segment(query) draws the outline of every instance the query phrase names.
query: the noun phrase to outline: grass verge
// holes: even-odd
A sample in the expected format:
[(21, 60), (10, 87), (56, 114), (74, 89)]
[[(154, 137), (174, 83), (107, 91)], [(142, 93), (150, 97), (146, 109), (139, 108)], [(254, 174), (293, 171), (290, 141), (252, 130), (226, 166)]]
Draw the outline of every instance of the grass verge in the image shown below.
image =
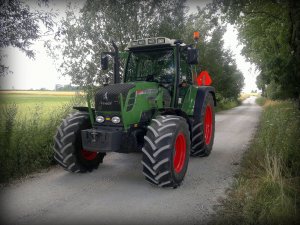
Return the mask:
[(267, 100), (265, 97), (259, 97), (257, 98), (256, 99), (256, 103), (261, 106), (264, 106)]
[(300, 114), (296, 104), (291, 101), (272, 101), (264, 99), (258, 99), (258, 103), (264, 104), (264, 108), (259, 128), (255, 137), (249, 148), (246, 152), (241, 163), (241, 169), (232, 188), (229, 192), (228, 197), (222, 201), (222, 207), (218, 212), (215, 224), (230, 225), (239, 224), (239, 225), (248, 224), (299, 224), (300, 188)]

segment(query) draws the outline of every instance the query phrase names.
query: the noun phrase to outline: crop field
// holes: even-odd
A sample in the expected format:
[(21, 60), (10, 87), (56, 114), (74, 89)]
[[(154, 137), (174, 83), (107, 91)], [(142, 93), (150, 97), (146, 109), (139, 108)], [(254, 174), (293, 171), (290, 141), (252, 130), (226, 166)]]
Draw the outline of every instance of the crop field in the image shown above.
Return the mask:
[(9, 181), (11, 178), (15, 178), (26, 175), (39, 169), (46, 168), (53, 163), (52, 156), (52, 139), (57, 127), (65, 116), (71, 112), (74, 105), (85, 105), (85, 99), (82, 93), (69, 92), (41, 91), (0, 91), (0, 179), (0, 183)]

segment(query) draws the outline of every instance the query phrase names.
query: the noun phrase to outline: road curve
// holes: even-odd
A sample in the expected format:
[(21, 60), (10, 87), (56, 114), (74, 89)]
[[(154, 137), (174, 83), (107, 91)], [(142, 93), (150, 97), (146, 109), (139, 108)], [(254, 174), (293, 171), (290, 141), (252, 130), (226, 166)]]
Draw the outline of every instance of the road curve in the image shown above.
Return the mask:
[(206, 158), (191, 158), (186, 176), (182, 185), (176, 189), (164, 189), (153, 186), (144, 180), (141, 163), (141, 154), (120, 154), (114, 153), (107, 155), (99, 169), (91, 173), (85, 174), (70, 174), (59, 167), (55, 167), (47, 172), (40, 173), (1, 189), (0, 202), (1, 224), (12, 224), (16, 225), (27, 224), (35, 225), (44, 224), (53, 225), (108, 224), (206, 224), (214, 215), (214, 206), (218, 205), (218, 199), (224, 196), (225, 190), (231, 185), (241, 155), (254, 134), (261, 112), (261, 108), (255, 104), (255, 98), (251, 97), (245, 100), (242, 105), (233, 109), (216, 114), (216, 131), (214, 147), (210, 156)]

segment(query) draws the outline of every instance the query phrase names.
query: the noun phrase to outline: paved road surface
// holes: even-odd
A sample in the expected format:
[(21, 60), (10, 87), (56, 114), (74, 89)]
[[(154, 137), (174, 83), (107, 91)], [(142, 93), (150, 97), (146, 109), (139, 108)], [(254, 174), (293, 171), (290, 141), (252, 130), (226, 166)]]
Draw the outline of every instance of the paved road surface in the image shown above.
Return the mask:
[(151, 185), (144, 180), (140, 162), (142, 154), (111, 154), (106, 157), (104, 163), (96, 171), (86, 174), (71, 174), (58, 167), (53, 168), (48, 172), (37, 174), (20, 182), (14, 184), (1, 190), (0, 203), (0, 211), (2, 218), (2, 224), (43, 224), (56, 225), (63, 224), (67, 225), (90, 224), (205, 224), (214, 214), (214, 206), (218, 204), (218, 199), (224, 196), (225, 189), (230, 186), (241, 155), (255, 132), (261, 110), (259, 106), (255, 105), (255, 98), (252, 97), (244, 101), (242, 106), (216, 114), (216, 130), (215, 143), (211, 155), (207, 158), (191, 158), (186, 176), (183, 184), (178, 189), (162, 189)]

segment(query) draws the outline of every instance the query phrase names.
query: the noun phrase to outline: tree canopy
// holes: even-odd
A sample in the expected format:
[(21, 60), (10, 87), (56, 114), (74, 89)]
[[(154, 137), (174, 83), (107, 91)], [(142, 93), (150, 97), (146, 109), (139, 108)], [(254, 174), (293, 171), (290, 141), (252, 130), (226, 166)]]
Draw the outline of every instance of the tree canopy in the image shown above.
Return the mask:
[(215, 0), (214, 2), (216, 9), (220, 9), (226, 14), (226, 20), (236, 25), (239, 33), (239, 39), (243, 46), (242, 54), (251, 62), (255, 64), (260, 71), (257, 81), (258, 87), (264, 91), (265, 87), (272, 89), (270, 97), (278, 98), (295, 97), (299, 95), (300, 91), (300, 5), (299, 1), (293, 0), (286, 1), (282, 0), (275, 1), (271, 0), (245, 0), (241, 1), (235, 0)]
[(104, 72), (100, 70), (100, 53), (109, 49), (109, 40), (114, 39), (122, 52), (130, 40), (141, 38), (157, 36), (164, 36), (176, 39), (184, 40), (185, 43), (193, 43), (193, 39), (192, 35), (195, 30), (200, 31), (201, 37), (198, 46), (200, 53), (200, 69), (209, 71), (213, 79), (213, 84), (222, 96), (228, 98), (237, 98), (243, 86), (243, 75), (237, 68), (236, 64), (232, 57), (231, 53), (223, 48), (223, 42), (222, 38), (225, 30), (217, 20), (209, 15), (208, 10), (200, 9), (194, 14), (188, 14), (188, 9), (185, 0), (171, 0), (165, 1), (147, 0), (115, 0), (111, 1), (107, 0), (101, 1), (89, 0), (77, 12), (70, 3), (66, 12), (66, 17), (61, 21), (61, 25), (55, 37), (55, 43), (51, 40), (47, 43), (48, 49), (54, 58), (63, 58), (63, 61), (59, 63), (59, 69), (62, 74), (70, 76), (73, 84), (83, 86), (95, 84), (100, 86), (104, 81)]
[[(31, 48), (33, 42), (37, 40), (43, 33), (41, 31), (41, 23), (45, 25), (46, 29), (51, 30), (53, 23), (53, 13), (47, 12), (40, 10), (32, 10), (29, 5), (24, 3), (19, 0), (0, 0), (0, 45), (1, 53), (0, 57), (1, 61), (0, 66), (0, 75), (5, 75), (8, 71), (8, 67), (2, 64), (2, 62), (4, 55), (2, 54), (3, 48), (10, 46), (15, 47), (19, 49), (25, 53), (29, 58), (34, 58), (34, 52)], [(47, 4), (47, 0), (39, 0), (38, 5)]]

